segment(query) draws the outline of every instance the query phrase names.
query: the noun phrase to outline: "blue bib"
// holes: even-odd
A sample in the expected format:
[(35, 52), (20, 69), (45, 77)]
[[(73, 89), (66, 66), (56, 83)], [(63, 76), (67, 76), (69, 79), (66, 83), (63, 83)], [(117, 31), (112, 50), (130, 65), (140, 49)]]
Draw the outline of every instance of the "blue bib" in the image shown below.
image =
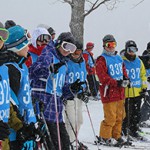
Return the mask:
[[(65, 82), (65, 78), (67, 69), (68, 68), (64, 65), (60, 67), (58, 73), (56, 74), (50, 73), (50, 74), (47, 81), (46, 88), (46, 92), (52, 94), (54, 94), (53, 85), (53, 78), (55, 81), (56, 91), (56, 95), (59, 96), (63, 95), (62, 94), (62, 88)], [(60, 62), (60, 60), (53, 55), (53, 64), (56, 64)]]
[[(73, 83), (74, 82), (78, 79), (80, 79), (81, 82), (85, 82), (86, 81), (87, 73), (86, 68), (85, 61), (84, 61), (80, 63), (75, 63), (71, 60), (69, 60), (67, 64), (68, 64), (67, 76), (68, 80), (67, 78), (69, 84)], [(85, 88), (86, 88), (86, 84), (83, 84), (82, 87)], [(80, 92), (82, 92), (81, 90)]]
[(141, 86), (140, 70), (141, 66), (141, 62), (139, 58), (138, 57), (133, 61), (124, 60), (124, 61), (126, 68), (127, 73), (129, 78), (130, 78), (132, 88), (133, 87), (140, 88)]
[(108, 70), (108, 73), (110, 77), (114, 79), (119, 80), (123, 79), (123, 62), (122, 58), (118, 55), (114, 55), (110, 56), (103, 53), (102, 55), (105, 59)]
[(0, 120), (3, 120), (3, 122), (8, 122), (10, 107), (10, 88), (9, 81), (8, 70), (7, 66), (3, 65), (1, 66), (0, 67)]

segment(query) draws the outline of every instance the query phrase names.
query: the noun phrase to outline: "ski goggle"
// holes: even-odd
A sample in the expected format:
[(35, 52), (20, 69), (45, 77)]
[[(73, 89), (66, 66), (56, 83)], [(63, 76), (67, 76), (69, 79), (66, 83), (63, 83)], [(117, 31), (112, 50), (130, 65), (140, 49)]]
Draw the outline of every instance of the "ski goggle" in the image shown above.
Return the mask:
[(62, 48), (66, 51), (72, 53), (74, 53), (77, 48), (74, 44), (67, 42), (63, 41), (61, 45)]
[(128, 53), (132, 52), (135, 53), (139, 50), (137, 48), (132, 46), (133, 47), (128, 47), (127, 50)]
[(116, 42), (108, 42), (104, 44), (106, 45), (105, 46), (108, 48), (115, 48), (116, 46)]
[(51, 36), (49, 35), (44, 34), (40, 35), (37, 39), (37, 41), (41, 42), (45, 42), (43, 41), (48, 42), (51, 40)]
[(4, 42), (8, 39), (9, 33), (6, 29), (2, 28), (0, 28), (0, 40), (2, 40)]

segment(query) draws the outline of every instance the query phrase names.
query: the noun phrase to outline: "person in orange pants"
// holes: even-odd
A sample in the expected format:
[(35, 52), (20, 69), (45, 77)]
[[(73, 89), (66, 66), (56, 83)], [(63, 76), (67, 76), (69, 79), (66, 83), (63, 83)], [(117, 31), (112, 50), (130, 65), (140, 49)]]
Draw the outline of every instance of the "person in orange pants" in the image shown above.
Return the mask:
[(113, 35), (106, 35), (103, 39), (103, 51), (102, 55), (99, 56), (96, 61), (96, 70), (99, 80), (102, 85), (100, 85), (99, 89), (101, 98), (103, 105), (104, 116), (104, 120), (101, 122), (99, 139), (105, 143), (105, 144), (112, 145), (124, 142), (122, 138), (121, 139), (121, 134), (122, 122), (125, 116), (124, 100), (125, 98), (125, 90), (124, 88), (128, 85), (129, 81), (127, 75), (126, 70), (124, 66), (122, 58), (118, 55), (117, 54), (115, 50), (116, 45), (116, 41)]

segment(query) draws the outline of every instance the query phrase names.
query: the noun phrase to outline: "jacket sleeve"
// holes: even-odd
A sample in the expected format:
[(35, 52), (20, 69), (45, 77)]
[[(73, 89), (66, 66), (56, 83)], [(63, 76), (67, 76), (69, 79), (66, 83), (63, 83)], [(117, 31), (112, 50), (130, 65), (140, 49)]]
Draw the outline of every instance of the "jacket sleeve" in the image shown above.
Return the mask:
[(127, 79), (128, 77), (126, 69), (124, 62), (123, 64), (123, 77), (124, 75)]
[(16, 131), (22, 128), (23, 127), (23, 123), (22, 122), (17, 115), (17, 114), (12, 105), (10, 105), (10, 116), (8, 124), (9, 124), (10, 128), (12, 128)]
[(53, 56), (48, 48), (47, 47), (43, 49), (42, 53), (38, 58), (36, 62), (34, 63), (33, 64), (29, 69), (30, 74), (30, 78), (32, 81), (32, 79), (36, 81), (37, 80), (40, 78), (42, 78), (47, 79), (49, 75), (50, 72), (49, 69), (50, 64), (53, 62)]
[(100, 56), (96, 61), (96, 72), (100, 82), (102, 85), (108, 85), (110, 87), (117, 87), (117, 81), (109, 76), (108, 73), (108, 72), (105, 59), (103, 58), (105, 57)]
[(140, 59), (141, 63), (141, 69), (140, 73), (141, 71), (140, 75), (142, 82), (142, 89), (147, 88), (147, 83), (146, 70), (142, 61)]

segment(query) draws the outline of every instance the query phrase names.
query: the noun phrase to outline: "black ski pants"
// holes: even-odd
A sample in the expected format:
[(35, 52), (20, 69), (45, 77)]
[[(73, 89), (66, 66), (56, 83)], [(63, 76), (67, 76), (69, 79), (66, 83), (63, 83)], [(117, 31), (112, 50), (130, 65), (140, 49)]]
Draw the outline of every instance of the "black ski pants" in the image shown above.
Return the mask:
[(149, 95), (145, 97), (144, 102), (141, 108), (141, 122), (146, 121), (149, 119), (150, 119), (150, 90), (148, 90), (148, 93)]
[(97, 96), (98, 90), (98, 83), (96, 79), (95, 75), (87, 75), (87, 79), (90, 91), (92, 97), (93, 95), (94, 97)]
[[(64, 150), (70, 150), (70, 141), (69, 136), (66, 129), (65, 124), (66, 123), (61, 122), (63, 123), (59, 123), (60, 135), (61, 145), (61, 149)], [(53, 144), (55, 148), (55, 150), (59, 150), (58, 138), (57, 131), (57, 125), (58, 124), (54, 123), (47, 122), (47, 123), (50, 133)], [(49, 149), (51, 150), (51, 148), (49, 144)], [(48, 144), (48, 141), (47, 142)]]
[[(125, 100), (125, 108), (126, 116), (124, 120), (123, 121), (122, 130), (125, 136), (126, 134), (127, 136), (127, 129), (129, 129), (129, 130), (132, 135), (136, 133), (138, 131), (140, 119), (141, 117), (140, 109), (141, 103), (141, 96), (137, 96), (139, 97), (130, 98)], [(129, 106), (128, 104), (129, 101)]]

